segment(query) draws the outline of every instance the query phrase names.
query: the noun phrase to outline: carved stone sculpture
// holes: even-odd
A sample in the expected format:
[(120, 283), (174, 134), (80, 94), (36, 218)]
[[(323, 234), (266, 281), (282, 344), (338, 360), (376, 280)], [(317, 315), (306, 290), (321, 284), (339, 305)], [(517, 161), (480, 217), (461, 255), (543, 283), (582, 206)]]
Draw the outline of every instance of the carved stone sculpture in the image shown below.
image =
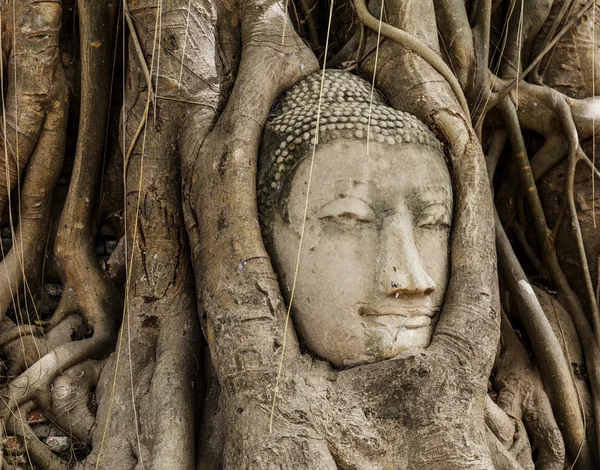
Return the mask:
[[(345, 71), (327, 70), (320, 104), (319, 97), (321, 73), (311, 75), (291, 89), (283, 98), (268, 124), (261, 154), (260, 192), (260, 213), (266, 241), (281, 280), (283, 293), (290, 302), (301, 236), (303, 240), (292, 307), (296, 329), (309, 350), (338, 367), (345, 367), (387, 359), (410, 347), (426, 347), (429, 343), (448, 282), (448, 241), (452, 210), (452, 188), (442, 149), (432, 132), (413, 116), (388, 107), (376, 91), (370, 104), (370, 84)], [(311, 163), (317, 114), (319, 118), (319, 144)], [(304, 211), (311, 172), (317, 176), (311, 180), (304, 235)]]

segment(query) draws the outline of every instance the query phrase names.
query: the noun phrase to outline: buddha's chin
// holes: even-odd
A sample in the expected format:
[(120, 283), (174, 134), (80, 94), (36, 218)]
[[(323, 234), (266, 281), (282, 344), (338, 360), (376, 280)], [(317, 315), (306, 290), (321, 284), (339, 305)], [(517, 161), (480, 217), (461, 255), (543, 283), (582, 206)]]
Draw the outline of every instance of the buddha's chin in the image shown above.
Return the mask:
[(393, 358), (405, 351), (409, 349), (420, 348), (426, 348), (431, 342), (433, 331), (433, 325), (429, 324), (424, 326), (416, 328), (407, 328), (403, 327), (395, 328), (375, 328), (365, 331), (366, 335), (366, 341), (364, 349), (361, 353), (352, 358), (344, 359), (341, 365), (345, 368), (374, 363)]

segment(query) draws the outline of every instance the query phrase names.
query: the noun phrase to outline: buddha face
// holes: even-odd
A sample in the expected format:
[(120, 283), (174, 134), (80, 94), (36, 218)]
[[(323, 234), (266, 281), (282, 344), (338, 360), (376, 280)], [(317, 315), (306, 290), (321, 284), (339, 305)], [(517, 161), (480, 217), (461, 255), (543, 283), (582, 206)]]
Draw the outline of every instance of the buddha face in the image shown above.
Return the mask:
[[(419, 145), (394, 146), (371, 141), (369, 158), (364, 141), (339, 139), (319, 146), (315, 158), (304, 237), (292, 307), (293, 320), (300, 337), (309, 350), (338, 367), (348, 367), (392, 358), (405, 349), (426, 346), (430, 343), (434, 325), (443, 300), (448, 280), (449, 234), (452, 215), (452, 191), (450, 177), (441, 152)], [(272, 226), (272, 257), (279, 274), (283, 292), (289, 303), (303, 222), (311, 158), (306, 158), (299, 165), (289, 183), (287, 204), (288, 222), (277, 211)]]

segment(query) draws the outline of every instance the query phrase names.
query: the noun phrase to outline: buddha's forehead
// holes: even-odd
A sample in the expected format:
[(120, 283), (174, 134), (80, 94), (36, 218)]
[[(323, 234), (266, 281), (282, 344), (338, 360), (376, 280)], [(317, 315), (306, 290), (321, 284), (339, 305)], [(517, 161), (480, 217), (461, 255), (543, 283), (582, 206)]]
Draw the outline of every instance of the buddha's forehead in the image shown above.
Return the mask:
[[(391, 146), (375, 142), (370, 143), (368, 156), (366, 141), (338, 140), (320, 146), (316, 152), (313, 170), (314, 192), (315, 196), (325, 198), (338, 195), (350, 195), (367, 198), (392, 198), (399, 195), (405, 197), (416, 196), (426, 193), (451, 200), (452, 194), (450, 178), (442, 153), (429, 147), (419, 145)], [(296, 173), (295, 178), (299, 179), (298, 184), (303, 186), (307, 184), (311, 161), (307, 161)]]

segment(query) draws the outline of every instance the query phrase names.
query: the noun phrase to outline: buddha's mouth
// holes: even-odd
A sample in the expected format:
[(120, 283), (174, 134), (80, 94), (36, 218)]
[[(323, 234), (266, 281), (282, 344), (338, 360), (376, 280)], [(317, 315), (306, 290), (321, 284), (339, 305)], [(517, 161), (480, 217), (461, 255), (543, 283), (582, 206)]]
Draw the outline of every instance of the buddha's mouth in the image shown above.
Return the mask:
[(433, 307), (430, 303), (414, 305), (416, 304), (381, 303), (381, 304), (370, 305), (364, 304), (359, 307), (359, 314), (364, 317), (368, 317), (377, 324), (384, 327), (393, 328), (398, 328), (415, 329), (427, 327), (432, 324), (432, 319), (439, 311), (439, 307)]
[(359, 304), (359, 314), (362, 316), (399, 316), (408, 318), (412, 318), (424, 316), (431, 318), (439, 312), (440, 308), (432, 305), (429, 302), (416, 304), (415, 303), (383, 302), (385, 303), (373, 304)]

